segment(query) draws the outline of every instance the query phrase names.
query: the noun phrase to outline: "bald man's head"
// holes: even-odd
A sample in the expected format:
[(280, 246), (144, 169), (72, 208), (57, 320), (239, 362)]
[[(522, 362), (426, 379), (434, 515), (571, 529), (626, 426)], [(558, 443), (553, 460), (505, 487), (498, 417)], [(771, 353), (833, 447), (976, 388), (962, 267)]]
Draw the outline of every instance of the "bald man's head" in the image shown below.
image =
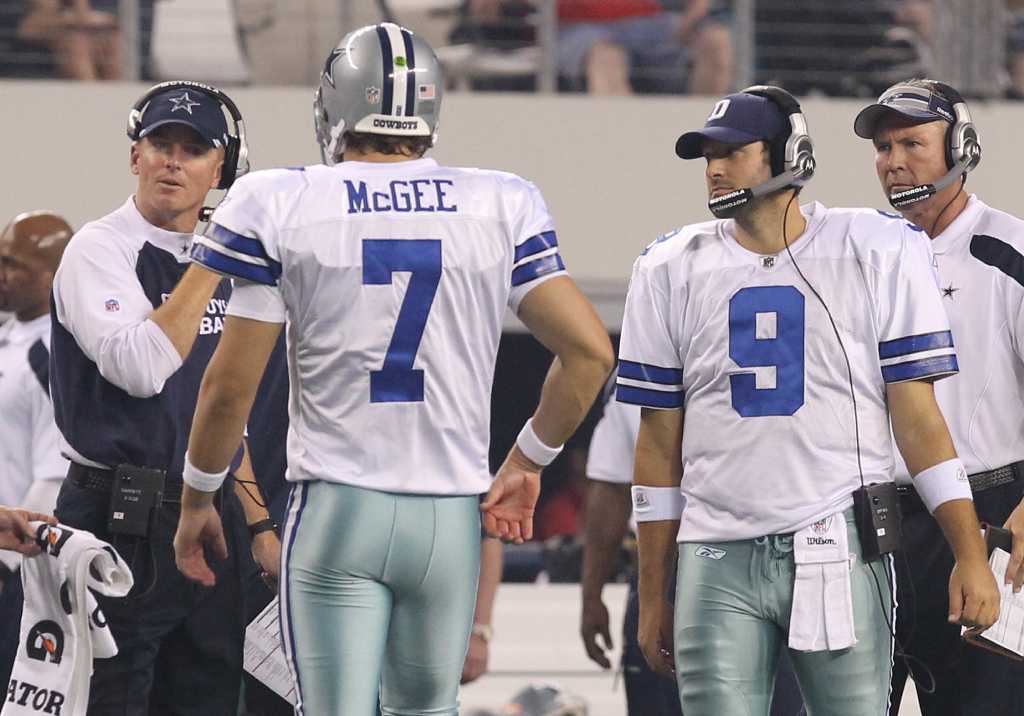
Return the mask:
[(49, 298), (53, 277), (65, 248), (73, 233), (71, 228), (62, 217), (47, 211), (36, 211), (18, 215), (6, 227), (0, 235), (0, 310), (14, 312), (19, 320), (29, 320), (48, 312)]

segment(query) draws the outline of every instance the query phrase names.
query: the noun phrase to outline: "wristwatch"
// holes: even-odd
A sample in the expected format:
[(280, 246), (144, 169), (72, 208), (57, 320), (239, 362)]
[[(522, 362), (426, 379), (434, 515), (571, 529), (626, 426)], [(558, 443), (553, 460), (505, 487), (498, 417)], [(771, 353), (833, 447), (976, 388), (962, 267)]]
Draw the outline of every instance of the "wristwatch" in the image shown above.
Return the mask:
[(268, 531), (277, 531), (278, 525), (270, 518), (265, 518), (267, 519), (260, 520), (247, 526), (250, 534), (251, 538), (255, 538), (259, 534)]
[(493, 636), (493, 629), (490, 625), (479, 623), (474, 623), (472, 627), (471, 635), (479, 637), (486, 643), (490, 642)]

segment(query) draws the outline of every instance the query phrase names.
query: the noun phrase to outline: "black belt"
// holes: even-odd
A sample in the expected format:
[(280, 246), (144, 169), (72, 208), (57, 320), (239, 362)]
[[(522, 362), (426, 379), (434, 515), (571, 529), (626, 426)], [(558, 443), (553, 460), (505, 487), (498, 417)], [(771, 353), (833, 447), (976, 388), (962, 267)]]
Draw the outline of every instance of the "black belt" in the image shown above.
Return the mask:
[[(968, 476), (973, 494), (977, 494), (993, 488), (1012, 483), (1024, 478), (1024, 460), (987, 471), (973, 474)], [(920, 498), (912, 485), (900, 485), (897, 489), (902, 503), (911, 503), (915, 504), (920, 502)]]
[[(114, 470), (90, 467), (71, 462), (69, 468), (67, 478), (73, 485), (85, 489), (108, 494), (112, 492), (114, 481)], [(162, 502), (167, 503), (181, 503), (182, 484), (165, 481)]]

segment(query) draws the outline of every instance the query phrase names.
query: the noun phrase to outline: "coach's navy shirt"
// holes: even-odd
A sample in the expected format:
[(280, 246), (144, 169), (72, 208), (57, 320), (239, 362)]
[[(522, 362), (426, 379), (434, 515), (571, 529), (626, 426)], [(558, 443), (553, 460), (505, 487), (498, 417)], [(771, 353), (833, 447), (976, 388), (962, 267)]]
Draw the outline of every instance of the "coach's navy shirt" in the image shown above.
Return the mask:
[(201, 380), (221, 333), (231, 284), (223, 280), (209, 303), (190, 354), (183, 362), (165, 333), (147, 317), (167, 299), (188, 267), (192, 235), (161, 230), (144, 220), (131, 197), (121, 208), (83, 227), (70, 241), (54, 279), (50, 368), (51, 390), (56, 421), (64, 440), (64, 452), (76, 463), (107, 468), (123, 463), (166, 470), (171, 481), (179, 481)]

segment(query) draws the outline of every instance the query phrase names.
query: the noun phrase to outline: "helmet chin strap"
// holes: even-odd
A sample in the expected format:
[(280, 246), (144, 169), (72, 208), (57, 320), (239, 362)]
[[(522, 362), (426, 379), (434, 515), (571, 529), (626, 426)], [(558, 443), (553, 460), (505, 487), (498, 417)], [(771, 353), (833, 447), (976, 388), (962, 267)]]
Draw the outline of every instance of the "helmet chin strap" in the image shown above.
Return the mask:
[(973, 160), (971, 157), (967, 157), (952, 168), (942, 177), (933, 184), (923, 184), (893, 194), (888, 197), (890, 204), (895, 208), (900, 209), (917, 202), (927, 199), (950, 186), (968, 171)]
[(755, 198), (767, 195), (797, 183), (800, 177), (791, 169), (753, 187), (740, 189), (709, 200), (708, 207), (716, 218), (729, 218), (735, 215), (741, 208), (749, 203)]

